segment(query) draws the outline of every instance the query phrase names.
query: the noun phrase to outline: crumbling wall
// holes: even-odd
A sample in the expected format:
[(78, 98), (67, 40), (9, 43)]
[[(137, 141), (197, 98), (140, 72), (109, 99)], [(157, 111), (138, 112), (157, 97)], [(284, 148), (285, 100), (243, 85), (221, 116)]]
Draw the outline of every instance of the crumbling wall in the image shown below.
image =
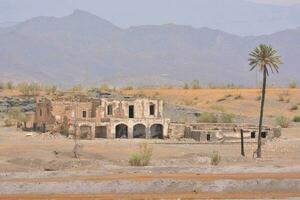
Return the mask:
[(187, 124), (183, 124), (177, 123), (179, 124), (173, 123), (172, 122), (169, 126), (169, 129), (168, 134), (170, 139), (180, 139), (184, 138), (188, 128), (186, 125)]
[[(240, 132), (242, 128), (244, 132), (244, 139), (249, 140), (256, 140), (258, 136), (258, 126), (251, 124), (232, 124), (210, 123), (205, 123), (191, 124), (187, 125), (175, 123), (171, 123), (169, 131), (170, 138), (174, 138), (178, 139), (185, 138), (192, 138), (197, 141), (206, 142), (220, 142), (240, 139)], [(281, 136), (281, 128), (277, 127), (275, 128), (271, 128), (263, 125), (262, 134), (262, 139), (268, 140), (272, 140), (274, 138)]]

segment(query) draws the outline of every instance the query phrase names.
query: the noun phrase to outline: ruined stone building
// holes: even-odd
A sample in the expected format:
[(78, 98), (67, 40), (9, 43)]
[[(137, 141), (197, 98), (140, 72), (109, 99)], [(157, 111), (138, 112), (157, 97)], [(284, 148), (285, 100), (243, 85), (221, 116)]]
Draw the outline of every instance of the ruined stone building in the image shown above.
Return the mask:
[(75, 134), (83, 139), (106, 138), (144, 138), (148, 139), (153, 138), (158, 138), (162, 139), (168, 136), (168, 132), (169, 120), (164, 118), (163, 105), (163, 101), (144, 98), (135, 98), (127, 97), (107, 98), (98, 98), (81, 101), (52, 101), (46, 98), (37, 99), (36, 110), (33, 117), (30, 117), (34, 120), (32, 123), (33, 129), (41, 132), (52, 131), (63, 132), (67, 134)]

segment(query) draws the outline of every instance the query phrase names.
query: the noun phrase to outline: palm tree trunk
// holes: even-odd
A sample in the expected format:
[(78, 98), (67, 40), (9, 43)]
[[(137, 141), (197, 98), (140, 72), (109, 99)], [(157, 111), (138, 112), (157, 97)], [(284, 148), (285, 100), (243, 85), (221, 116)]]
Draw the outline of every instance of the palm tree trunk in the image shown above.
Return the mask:
[(267, 75), (266, 66), (264, 66), (263, 76), (263, 80), (262, 97), (261, 102), (260, 115), (259, 126), (258, 143), (257, 154), (257, 158), (261, 158), (261, 136), (263, 120), (264, 107), (265, 97), (266, 87), (266, 83)]

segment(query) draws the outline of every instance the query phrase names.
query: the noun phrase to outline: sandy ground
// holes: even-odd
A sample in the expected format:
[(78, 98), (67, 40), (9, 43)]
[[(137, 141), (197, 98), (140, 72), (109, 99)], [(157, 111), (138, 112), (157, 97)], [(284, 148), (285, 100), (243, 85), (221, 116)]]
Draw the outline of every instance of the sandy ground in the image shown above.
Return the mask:
[[(199, 144), (191, 141), (147, 140), (153, 148), (153, 157), (149, 167), (132, 167), (127, 165), (131, 153), (138, 151), (138, 144), (146, 140), (108, 140), (102, 139), (91, 141), (81, 141), (80, 159), (73, 158), (72, 152), (74, 141), (61, 136), (56, 136), (35, 134), (26, 137), (26, 133), (17, 131), (13, 128), (0, 128), (0, 199), (179, 199), (218, 199), (225, 198), (229, 199), (294, 198), (300, 198), (300, 125), (283, 130), (283, 136), (271, 142), (266, 142), (263, 146), (263, 159), (252, 159), (252, 153), (257, 145), (253, 143), (246, 144), (246, 157), (240, 157), (240, 143), (222, 144)], [(218, 151), (221, 155), (223, 161), (216, 167), (210, 165), (210, 156), (213, 151)]]
[[(187, 89), (189, 90), (175, 88), (171, 89), (145, 89), (123, 90), (122, 93), (128, 95), (144, 95), (152, 97), (157, 97), (164, 100), (170, 104), (193, 107), (205, 111), (212, 112), (221, 111), (235, 114), (237, 116), (242, 115), (248, 117), (255, 117), (259, 116), (259, 110), (260, 102), (258, 98), (261, 94), (261, 89)], [(268, 88), (267, 90), (265, 106), (265, 117), (274, 118), (280, 115), (286, 116), (291, 119), (296, 115), (299, 115), (300, 103), (300, 89), (274, 88)], [(289, 110), (293, 105), (298, 105), (299, 109), (297, 110)]]

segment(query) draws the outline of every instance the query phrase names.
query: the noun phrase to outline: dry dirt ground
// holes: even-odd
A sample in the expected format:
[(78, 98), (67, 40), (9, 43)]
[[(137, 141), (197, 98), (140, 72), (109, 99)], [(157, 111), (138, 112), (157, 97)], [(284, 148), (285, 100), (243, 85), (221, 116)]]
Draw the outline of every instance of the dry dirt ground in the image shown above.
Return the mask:
[[(138, 145), (145, 140), (108, 140), (102, 139), (91, 141), (80, 141), (81, 147), (79, 160), (74, 158), (72, 153), (74, 141), (65, 137), (34, 133), (30, 136), (13, 128), (0, 128), (0, 199), (227, 199), (248, 199), (275, 198), (280, 199), (289, 198), (300, 199), (300, 124), (287, 129), (283, 129), (283, 136), (279, 139), (263, 144), (263, 159), (252, 159), (252, 153), (255, 148), (255, 144), (246, 144), (246, 158), (240, 156), (240, 147), (239, 143), (225, 144), (198, 144), (192, 141), (148, 140), (153, 150), (153, 157), (149, 167), (129, 167), (128, 162), (131, 153), (138, 151)], [(210, 156), (213, 151), (217, 151), (221, 154), (222, 162), (217, 166), (210, 166)]]
[[(0, 128), (0, 199), (143, 199), (300, 199), (300, 124), (293, 124), (292, 128), (284, 129), (282, 137), (271, 142), (266, 142), (263, 146), (263, 159), (257, 159), (251, 158), (257, 144), (249, 143), (245, 145), (246, 157), (240, 157), (240, 144), (236, 143), (218, 144), (198, 144), (190, 140), (181, 141), (159, 140), (148, 140), (153, 150), (153, 156), (149, 167), (129, 167), (128, 162), (131, 153), (138, 151), (138, 145), (145, 140), (108, 140), (80, 141), (80, 159), (75, 159), (72, 152), (75, 142), (62, 136), (32, 133), (29, 137), (25, 133), (12, 128)], [(253, 118), (256, 123), (259, 110), (259, 101), (260, 89), (201, 89), (197, 90), (171, 89), (144, 89), (142, 90), (121, 90), (124, 95), (143, 95), (160, 98), (171, 104), (189, 107), (211, 112), (221, 111), (243, 116), (247, 119)], [(266, 114), (269, 122), (273, 121), (276, 116), (282, 115), (291, 119), (296, 115), (300, 115), (300, 110), (290, 110), (291, 107), (300, 103), (300, 89), (272, 89), (267, 89)], [(210, 156), (213, 151), (218, 151), (223, 159), (218, 166), (210, 166)], [(0, 95), (5, 96), (20, 96), (17, 91), (2, 91)]]

